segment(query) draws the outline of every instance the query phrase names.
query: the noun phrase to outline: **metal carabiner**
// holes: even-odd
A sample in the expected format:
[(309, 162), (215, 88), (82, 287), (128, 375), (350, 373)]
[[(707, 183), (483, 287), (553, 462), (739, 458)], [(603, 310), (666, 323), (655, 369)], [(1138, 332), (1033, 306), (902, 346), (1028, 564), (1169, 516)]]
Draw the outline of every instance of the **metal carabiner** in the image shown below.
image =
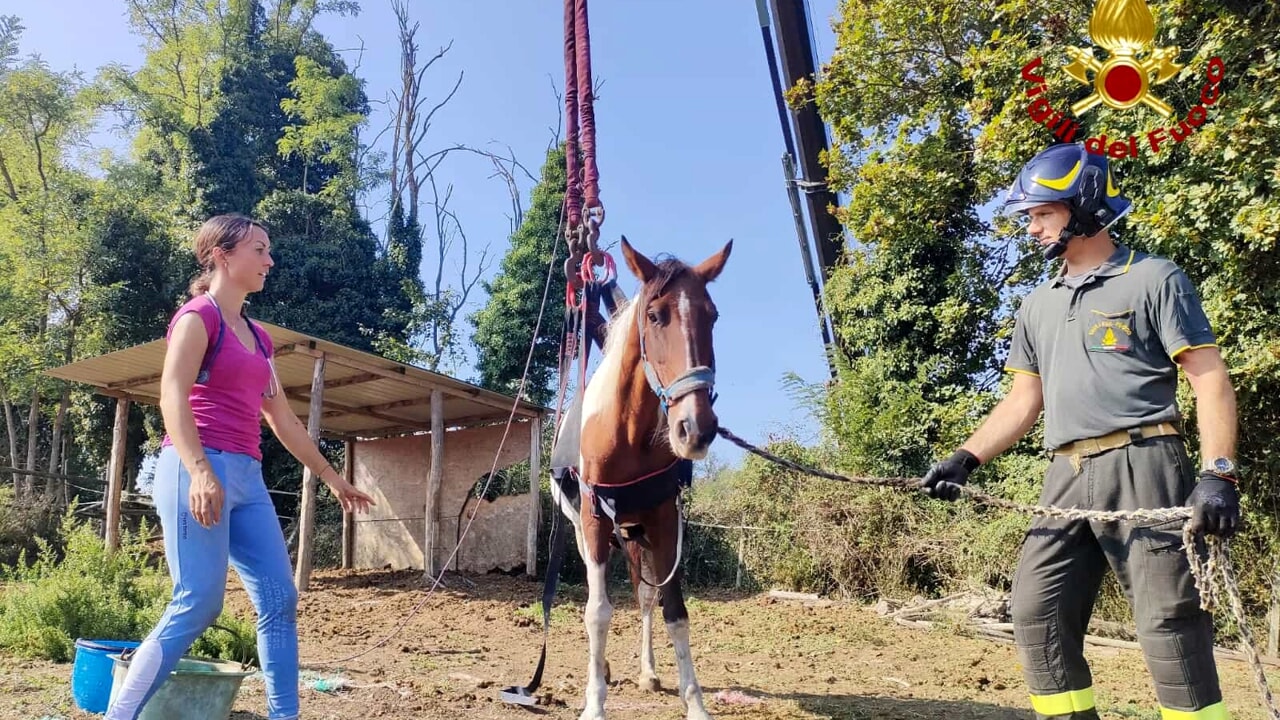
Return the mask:
[[(593, 283), (603, 286), (616, 280), (616, 263), (608, 252), (589, 252), (584, 255), (580, 268), (580, 279), (584, 284)], [(597, 277), (594, 267), (604, 267), (604, 277)]]
[(602, 204), (584, 208), (581, 228), (584, 228), (587, 254), (599, 254), (598, 244), (599, 230), (605, 219), (605, 212)]

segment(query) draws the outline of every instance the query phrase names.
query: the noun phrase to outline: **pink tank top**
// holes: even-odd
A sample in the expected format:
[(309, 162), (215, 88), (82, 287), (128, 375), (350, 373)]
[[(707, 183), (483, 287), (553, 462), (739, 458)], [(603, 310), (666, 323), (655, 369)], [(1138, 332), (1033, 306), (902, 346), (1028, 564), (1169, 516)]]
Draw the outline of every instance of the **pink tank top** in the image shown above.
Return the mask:
[[(190, 391), (189, 398), (201, 444), (206, 448), (245, 454), (261, 461), (261, 409), (264, 397), (272, 381), (272, 370), (268, 359), (274, 351), (271, 338), (263, 329), (249, 323), (257, 338), (254, 349), (246, 349), (229, 324), (223, 323), (221, 343), (208, 366), (208, 378), (197, 378)], [(221, 317), (219, 309), (209, 296), (202, 295), (185, 303), (172, 317), (166, 335), (168, 341), (179, 318), (190, 312), (199, 313), (209, 336), (205, 360), (215, 350)], [(161, 446), (171, 446), (171, 440), (167, 432)]]

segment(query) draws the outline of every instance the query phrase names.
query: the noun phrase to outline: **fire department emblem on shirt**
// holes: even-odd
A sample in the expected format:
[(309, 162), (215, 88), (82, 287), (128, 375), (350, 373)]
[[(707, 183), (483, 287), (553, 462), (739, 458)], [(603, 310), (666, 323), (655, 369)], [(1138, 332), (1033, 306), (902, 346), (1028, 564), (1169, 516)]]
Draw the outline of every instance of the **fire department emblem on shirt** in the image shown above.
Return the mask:
[(1088, 337), (1088, 350), (1095, 352), (1128, 352), (1131, 348), (1131, 341), (1132, 329), (1127, 321), (1132, 312), (1110, 314), (1093, 311), (1098, 318), (1094, 324), (1089, 328)]

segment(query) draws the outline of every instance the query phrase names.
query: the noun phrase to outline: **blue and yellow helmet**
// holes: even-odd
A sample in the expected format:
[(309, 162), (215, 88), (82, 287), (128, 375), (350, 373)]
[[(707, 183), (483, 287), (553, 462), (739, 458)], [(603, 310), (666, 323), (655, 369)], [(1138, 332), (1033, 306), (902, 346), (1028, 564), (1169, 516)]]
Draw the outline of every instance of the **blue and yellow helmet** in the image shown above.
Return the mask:
[(1025, 164), (1007, 192), (1002, 211), (1006, 215), (1022, 215), (1037, 206), (1053, 202), (1061, 202), (1067, 205), (1072, 215), (1072, 221), (1068, 228), (1072, 235), (1091, 236), (1112, 225), (1131, 210), (1132, 202), (1122, 195), (1116, 185), (1106, 157), (1089, 153), (1081, 143), (1055, 144), (1041, 152)]

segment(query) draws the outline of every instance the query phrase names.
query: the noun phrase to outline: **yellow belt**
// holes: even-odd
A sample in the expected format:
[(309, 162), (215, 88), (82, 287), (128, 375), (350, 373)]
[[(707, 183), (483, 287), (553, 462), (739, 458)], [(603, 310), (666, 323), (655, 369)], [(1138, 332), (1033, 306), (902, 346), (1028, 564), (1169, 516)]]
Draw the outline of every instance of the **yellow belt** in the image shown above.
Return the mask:
[(1098, 437), (1079, 440), (1064, 445), (1052, 451), (1053, 456), (1070, 456), (1074, 470), (1078, 473), (1081, 469), (1080, 460), (1098, 455), (1111, 450), (1128, 446), (1137, 440), (1172, 435), (1180, 435), (1179, 429), (1172, 423), (1165, 422), (1111, 433)]

